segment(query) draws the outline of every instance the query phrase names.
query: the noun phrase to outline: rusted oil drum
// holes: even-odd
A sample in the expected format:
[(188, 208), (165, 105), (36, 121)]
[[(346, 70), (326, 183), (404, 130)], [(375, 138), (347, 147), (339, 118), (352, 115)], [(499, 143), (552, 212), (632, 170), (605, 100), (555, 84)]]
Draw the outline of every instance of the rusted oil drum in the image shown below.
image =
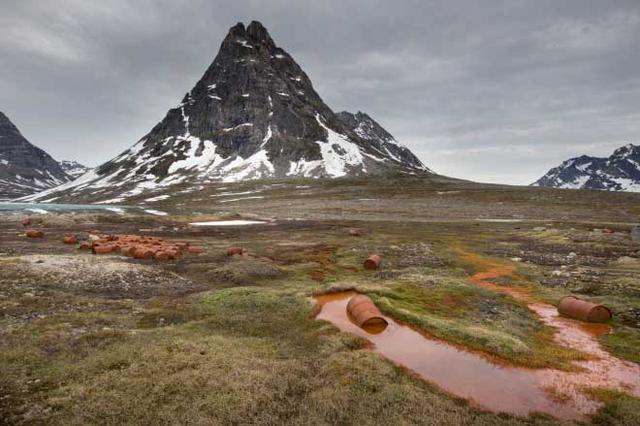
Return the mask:
[(381, 262), (381, 257), (377, 255), (371, 255), (369, 258), (364, 261), (364, 268), (368, 270), (374, 270), (378, 269)]
[(63, 243), (66, 244), (77, 244), (78, 242), (77, 238), (73, 235), (69, 235), (71, 236), (65, 236), (63, 239)]
[(26, 236), (29, 238), (42, 238), (44, 235), (42, 231), (41, 230), (31, 229), (26, 231)]
[(227, 250), (227, 256), (240, 255), (241, 255), (245, 252), (244, 248), (240, 247), (229, 247)]
[(602, 305), (598, 305), (584, 300), (579, 299), (573, 296), (567, 296), (562, 298), (558, 306), (558, 311), (561, 315), (589, 322), (604, 322), (612, 318), (612, 312), (606, 307)]
[(353, 320), (359, 327), (364, 328), (376, 326), (381, 326), (385, 327), (388, 323), (380, 311), (369, 297), (364, 295), (356, 295), (350, 299), (347, 305), (347, 311)]
[(97, 245), (94, 245), (92, 249), (93, 253), (96, 254), (103, 254), (110, 253), (114, 251), (114, 246), (110, 244), (101, 244)]

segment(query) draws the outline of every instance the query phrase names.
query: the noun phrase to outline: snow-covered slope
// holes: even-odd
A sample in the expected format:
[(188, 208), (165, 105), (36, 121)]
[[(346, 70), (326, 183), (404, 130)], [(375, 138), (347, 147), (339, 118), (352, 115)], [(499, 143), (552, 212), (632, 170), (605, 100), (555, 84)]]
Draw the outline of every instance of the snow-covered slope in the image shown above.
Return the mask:
[(0, 200), (7, 200), (35, 193), (61, 184), (71, 179), (51, 156), (41, 149), (34, 146), (25, 138), (4, 113), (0, 112)]
[(629, 144), (617, 149), (609, 158), (592, 157), (584, 155), (580, 157), (569, 159), (550, 171), (532, 185), (537, 186), (561, 188), (640, 192), (640, 146)]
[[(169, 110), (165, 118), (128, 150), (113, 159), (82, 176), (73, 183), (39, 195), (33, 199), (46, 200), (70, 197), (98, 201), (121, 200), (157, 188), (164, 188), (181, 183), (195, 185), (210, 181), (234, 181), (272, 177), (336, 177), (395, 172), (424, 173), (430, 172), (409, 150), (399, 144), (368, 116), (361, 114), (347, 120), (345, 114), (337, 115), (320, 98), (306, 74), (287, 52), (276, 46), (265, 28), (255, 20), (246, 29), (242, 23), (232, 27), (221, 45), (218, 55), (202, 77), (177, 106)], [(381, 136), (370, 134), (370, 123)]]
[(70, 160), (64, 160), (59, 162), (59, 164), (62, 170), (74, 179), (86, 173), (90, 168), (81, 164), (76, 161)]

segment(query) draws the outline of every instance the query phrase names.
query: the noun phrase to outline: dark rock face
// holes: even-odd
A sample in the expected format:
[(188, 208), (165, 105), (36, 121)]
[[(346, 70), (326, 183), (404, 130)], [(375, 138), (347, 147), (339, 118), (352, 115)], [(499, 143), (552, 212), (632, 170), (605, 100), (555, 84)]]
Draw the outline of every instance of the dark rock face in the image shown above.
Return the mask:
[(379, 157), (385, 161), (389, 161), (394, 160), (405, 165), (409, 165), (415, 169), (429, 171), (413, 153), (407, 148), (395, 140), (393, 136), (368, 115), (360, 111), (355, 114), (345, 111), (337, 113), (338, 118), (351, 130), (370, 145), (375, 150), (379, 153)]
[(42, 150), (29, 143), (6, 115), (0, 112), (0, 199), (11, 199), (35, 193), (61, 184), (70, 180), (70, 178), (52, 157)]
[(90, 168), (81, 164), (76, 161), (70, 160), (64, 160), (59, 162), (60, 167), (66, 174), (75, 179), (84, 174), (90, 170)]
[(323, 102), (306, 74), (287, 52), (276, 46), (265, 28), (255, 20), (247, 27), (240, 23), (232, 27), (222, 43), (218, 54), (203, 76), (175, 108), (170, 109), (164, 119), (131, 148), (112, 160), (98, 167), (92, 180), (82, 179), (81, 188), (65, 189), (79, 195), (107, 187), (109, 195), (130, 196), (152, 188), (180, 183), (199, 183), (216, 180), (231, 181), (271, 177), (337, 177), (394, 172), (421, 173), (429, 171), (408, 149), (400, 145), (374, 121), (361, 112), (349, 119), (345, 113), (337, 115)]
[(561, 188), (640, 192), (640, 146), (629, 144), (617, 149), (609, 158), (604, 158), (585, 156), (569, 159), (550, 171), (532, 185), (537, 186)]

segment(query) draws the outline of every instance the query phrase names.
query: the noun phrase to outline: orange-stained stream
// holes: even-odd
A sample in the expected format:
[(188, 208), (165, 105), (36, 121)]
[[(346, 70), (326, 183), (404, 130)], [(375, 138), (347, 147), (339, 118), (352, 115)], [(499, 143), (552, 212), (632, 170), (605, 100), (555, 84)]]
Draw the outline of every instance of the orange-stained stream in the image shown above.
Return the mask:
[[(556, 339), (560, 344), (577, 349), (597, 357), (591, 361), (575, 362), (583, 371), (577, 372), (566, 372), (550, 369), (537, 370), (498, 364), (483, 356), (426, 336), (410, 327), (400, 324), (387, 317), (388, 325), (384, 331), (374, 334), (360, 328), (350, 320), (346, 311), (346, 305), (355, 292), (343, 292), (334, 294), (315, 296), (321, 307), (317, 319), (329, 321), (342, 331), (349, 332), (369, 340), (374, 345), (373, 349), (395, 363), (405, 367), (450, 393), (469, 400), (474, 404), (485, 409), (522, 416), (535, 412), (547, 413), (561, 419), (580, 419), (597, 411), (601, 404), (584, 393), (585, 387), (602, 387), (622, 390), (640, 398), (640, 366), (617, 359), (601, 349), (596, 339), (597, 335), (610, 331), (608, 326), (588, 324), (558, 317), (556, 308), (550, 305), (535, 303), (528, 305), (544, 323), (557, 328)], [(502, 276), (496, 271), (473, 276), (472, 282), (491, 288), (497, 287), (515, 297), (524, 298), (529, 296), (519, 290), (503, 287), (485, 280)]]

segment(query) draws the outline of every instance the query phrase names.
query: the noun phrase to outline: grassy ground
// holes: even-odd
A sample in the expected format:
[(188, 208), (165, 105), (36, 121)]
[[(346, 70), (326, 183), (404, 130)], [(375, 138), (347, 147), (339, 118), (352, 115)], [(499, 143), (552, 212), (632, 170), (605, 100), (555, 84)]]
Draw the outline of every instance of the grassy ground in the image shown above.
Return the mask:
[[(636, 263), (640, 246), (629, 241), (627, 221), (640, 213), (634, 197), (585, 193), (584, 200), (569, 191), (456, 188), (440, 189), (462, 193), (439, 194), (436, 187), (396, 186), (384, 181), (379, 187), (363, 186), (355, 197), (359, 182), (347, 181), (292, 192), (277, 186), (263, 191), (275, 196), (258, 209), (254, 200), (232, 206), (182, 198), (177, 215), (165, 217), (102, 215), (51, 216), (44, 225), (46, 238), (36, 242), (21, 237), (19, 218), (0, 217), (0, 231), (3, 241), (0, 257), (0, 424), (558, 424), (549, 417), (520, 418), (483, 412), (419, 379), (368, 350), (364, 342), (314, 319), (313, 293), (353, 288), (370, 294), (387, 314), (420, 328), (435, 337), (472, 349), (498, 361), (533, 367), (571, 368), (569, 361), (585, 357), (552, 342), (553, 330), (541, 325), (521, 300), (469, 283), (468, 277), (480, 268), (460, 252), (460, 247), (490, 262), (512, 265), (515, 273), (503, 279), (505, 285), (527, 288), (536, 298), (554, 303), (568, 293), (610, 304), (616, 312), (614, 333), (603, 337), (602, 344), (613, 353), (639, 363), (640, 329), (634, 315), (640, 304)], [(95, 259), (59, 242), (63, 234), (91, 229), (112, 232), (132, 232), (201, 244), (207, 248), (206, 254), (164, 264), (104, 256)], [(593, 391), (605, 404), (593, 424), (638, 424), (638, 400), (617, 392)], [(274, 224), (237, 228), (192, 228), (186, 224), (192, 219), (209, 220), (232, 211), (280, 218)], [(617, 196), (618, 208), (606, 220), (620, 225), (617, 234), (598, 234), (600, 211), (585, 206), (605, 204)], [(371, 253), (380, 253), (384, 260), (380, 271), (362, 271), (361, 262)], [(258, 258), (227, 258), (223, 249), (233, 245), (248, 247)], [(529, 215), (526, 222), (501, 223), (472, 220), (483, 215), (506, 217)], [(237, 185), (234, 191), (260, 189), (263, 183)], [(216, 193), (216, 187), (200, 191), (197, 199)], [(350, 228), (360, 228), (361, 237), (348, 236)], [(583, 209), (569, 214), (578, 221), (566, 219), (570, 206)], [(314, 217), (310, 220), (283, 220), (288, 217)], [(319, 185), (305, 180), (296, 186)], [(203, 215), (194, 216), (193, 209), (205, 210)], [(540, 197), (548, 203), (546, 208), (539, 206)], [(170, 210), (168, 204), (152, 207)]]

